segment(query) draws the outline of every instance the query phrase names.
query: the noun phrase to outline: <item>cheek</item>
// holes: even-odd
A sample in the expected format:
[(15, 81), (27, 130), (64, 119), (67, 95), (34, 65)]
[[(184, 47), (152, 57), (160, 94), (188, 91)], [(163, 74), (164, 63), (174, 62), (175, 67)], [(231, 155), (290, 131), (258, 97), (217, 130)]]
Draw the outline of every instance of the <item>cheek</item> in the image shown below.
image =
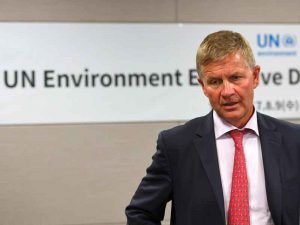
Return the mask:
[(221, 91), (218, 89), (214, 89), (207, 87), (203, 87), (203, 91), (207, 98), (209, 99), (210, 103), (215, 105), (219, 103), (221, 94)]
[(254, 92), (252, 88), (247, 88), (249, 89), (245, 88), (247, 89), (242, 90), (238, 93), (240, 97), (241, 97), (243, 102), (252, 103), (253, 101)]
[(255, 88), (253, 83), (247, 83), (247, 84), (239, 86), (236, 90), (236, 93), (240, 96), (242, 96), (246, 98), (249, 98), (249, 96), (253, 95), (254, 91), (254, 87)]
[(210, 102), (215, 105), (218, 104), (219, 100), (219, 94), (216, 92), (212, 92), (214, 93), (210, 93), (206, 96), (208, 97)]

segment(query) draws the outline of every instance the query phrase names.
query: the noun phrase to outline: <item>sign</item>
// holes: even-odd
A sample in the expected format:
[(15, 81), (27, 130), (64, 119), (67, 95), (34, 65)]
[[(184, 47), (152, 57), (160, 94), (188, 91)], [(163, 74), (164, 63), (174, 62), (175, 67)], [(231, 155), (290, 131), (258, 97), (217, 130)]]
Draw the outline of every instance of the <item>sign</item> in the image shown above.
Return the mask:
[(255, 92), (255, 104), (258, 111), (283, 119), (300, 118), (300, 62), (299, 58), (300, 48), (300, 25), (224, 24), (144, 24), (46, 23), (0, 23), (1, 36), (0, 41), (1, 56), (0, 77), (0, 124), (27, 124), (115, 122), (162, 121), (185, 120), (206, 114), (210, 110), (210, 106), (198, 83), (195, 62), (196, 50), (205, 36), (215, 31), (227, 29), (242, 33), (252, 46), (257, 63), (262, 67), (260, 85)]

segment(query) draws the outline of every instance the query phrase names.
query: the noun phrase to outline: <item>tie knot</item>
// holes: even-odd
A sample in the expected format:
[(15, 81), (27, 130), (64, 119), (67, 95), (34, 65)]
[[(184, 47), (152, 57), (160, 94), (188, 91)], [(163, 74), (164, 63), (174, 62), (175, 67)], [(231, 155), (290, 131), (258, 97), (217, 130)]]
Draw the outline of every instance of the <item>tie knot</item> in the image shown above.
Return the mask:
[(246, 132), (246, 130), (241, 130), (233, 129), (235, 130), (231, 130), (229, 133), (233, 140), (234, 140), (236, 146), (237, 145), (242, 145), (243, 137)]

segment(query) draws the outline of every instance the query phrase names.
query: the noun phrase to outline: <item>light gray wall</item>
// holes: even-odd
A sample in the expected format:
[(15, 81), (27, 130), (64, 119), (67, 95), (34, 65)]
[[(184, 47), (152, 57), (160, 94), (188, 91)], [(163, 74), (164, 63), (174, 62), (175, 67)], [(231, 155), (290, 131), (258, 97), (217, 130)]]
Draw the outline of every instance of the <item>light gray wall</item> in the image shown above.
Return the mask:
[[(125, 224), (124, 208), (128, 203), (147, 167), (151, 161), (151, 157), (155, 150), (155, 141), (159, 131), (176, 125), (183, 121), (155, 123), (90, 124), (50, 125), (24, 126), (0, 126), (0, 224), (8, 225), (89, 224), (116, 224)], [(22, 21), (91, 22), (238, 22), (249, 23), (256, 22), (296, 23), (300, 23), (300, 0), (267, 0), (263, 1), (217, 0), (101, 0), (30, 0), (26, 1), (18, 0), (0, 0), (0, 21)], [(292, 122), (300, 123), (300, 119)]]

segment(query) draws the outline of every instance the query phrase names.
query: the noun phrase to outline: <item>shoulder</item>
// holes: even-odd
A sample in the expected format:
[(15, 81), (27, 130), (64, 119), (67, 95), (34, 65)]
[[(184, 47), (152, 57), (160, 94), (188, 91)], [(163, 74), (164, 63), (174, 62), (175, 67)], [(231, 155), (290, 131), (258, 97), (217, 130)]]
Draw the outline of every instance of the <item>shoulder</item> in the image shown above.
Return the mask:
[(185, 144), (190, 141), (194, 139), (195, 135), (200, 132), (206, 132), (210, 130), (213, 130), (213, 123), (212, 112), (210, 112), (210, 113), (204, 116), (195, 118), (186, 122), (187, 123), (165, 130), (163, 130), (159, 135), (159, 141), (160, 139), (169, 144), (175, 143), (176, 144), (180, 143)]
[(258, 112), (257, 114), (259, 122), (261, 120), (263, 120), (272, 125), (281, 126), (279, 127), (285, 128), (285, 127), (289, 129), (300, 129), (300, 124), (292, 123), (285, 120), (278, 119), (271, 116), (265, 115), (267, 114), (260, 113)]
[(300, 138), (299, 140), (300, 134), (300, 124), (297, 124), (275, 118), (264, 114), (258, 113), (258, 124), (262, 131), (263, 130), (273, 130), (280, 133), (283, 137), (287, 138), (290, 140), (296, 141), (300, 143)]

